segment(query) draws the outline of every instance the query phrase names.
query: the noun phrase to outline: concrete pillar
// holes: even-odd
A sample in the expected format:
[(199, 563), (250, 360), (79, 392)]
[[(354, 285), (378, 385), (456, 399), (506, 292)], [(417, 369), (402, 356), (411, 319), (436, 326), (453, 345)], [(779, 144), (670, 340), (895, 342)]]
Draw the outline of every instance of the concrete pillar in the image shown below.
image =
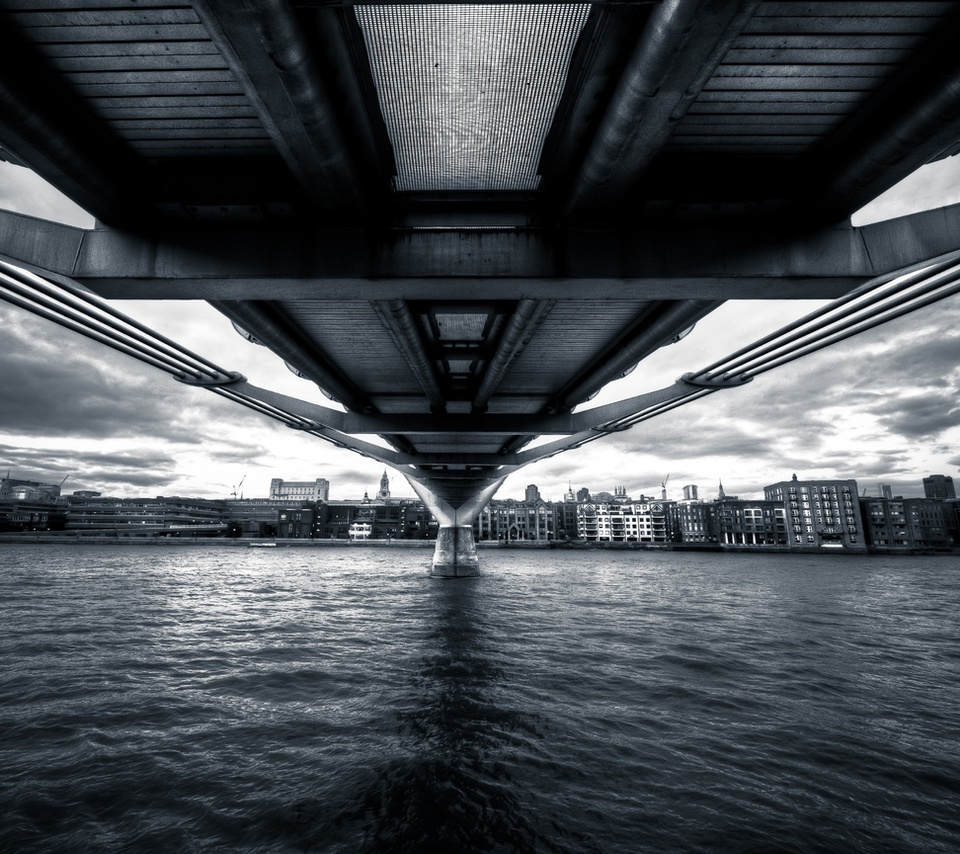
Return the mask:
[(454, 508), (442, 498), (426, 483), (407, 476), (408, 482), (440, 524), (434, 554), (431, 575), (446, 578), (470, 577), (479, 575), (479, 564), (472, 525), (502, 483), (504, 478), (492, 482), (459, 508)]
[(465, 525), (461, 526), (440, 526), (438, 533), (432, 567), (431, 575), (447, 578), (466, 577), (479, 575), (479, 564), (472, 526)]

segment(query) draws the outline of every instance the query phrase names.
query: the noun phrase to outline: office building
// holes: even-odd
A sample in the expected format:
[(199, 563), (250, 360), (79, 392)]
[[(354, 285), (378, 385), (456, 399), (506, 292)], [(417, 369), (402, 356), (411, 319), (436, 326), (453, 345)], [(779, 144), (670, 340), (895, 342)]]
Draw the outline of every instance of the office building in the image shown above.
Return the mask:
[(764, 496), (767, 501), (781, 502), (785, 511), (785, 523), (788, 545), (795, 548), (843, 548), (856, 551), (865, 550), (866, 546), (857, 496), (856, 480), (814, 480), (800, 481), (794, 474), (792, 480), (776, 483), (764, 488)]
[(270, 483), (269, 499), (274, 500), (286, 500), (295, 502), (302, 501), (327, 501), (329, 497), (329, 482), (323, 478), (318, 478), (314, 481), (298, 482), (288, 481), (278, 478), (273, 478)]
[(946, 476), (938, 474), (928, 476), (923, 479), (924, 494), (926, 498), (946, 500), (957, 498), (952, 476)]

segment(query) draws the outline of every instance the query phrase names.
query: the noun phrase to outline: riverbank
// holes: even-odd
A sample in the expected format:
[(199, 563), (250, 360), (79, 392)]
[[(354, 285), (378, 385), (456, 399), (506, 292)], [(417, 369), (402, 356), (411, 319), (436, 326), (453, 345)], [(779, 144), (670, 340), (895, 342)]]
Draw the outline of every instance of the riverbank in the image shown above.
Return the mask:
[[(109, 535), (94, 535), (82, 532), (18, 532), (0, 534), (0, 544), (28, 544), (149, 546), (161, 548), (191, 547), (198, 548), (334, 548), (357, 549), (373, 548), (434, 549), (435, 540), (369, 539), (365, 540), (198, 537)], [(760, 554), (917, 556), (960, 556), (960, 546), (944, 549), (871, 547), (857, 551), (834, 548), (798, 548), (774, 546), (721, 546), (713, 544), (559, 541), (481, 541), (476, 544), (478, 550), (512, 550), (667, 551), (701, 553)]]

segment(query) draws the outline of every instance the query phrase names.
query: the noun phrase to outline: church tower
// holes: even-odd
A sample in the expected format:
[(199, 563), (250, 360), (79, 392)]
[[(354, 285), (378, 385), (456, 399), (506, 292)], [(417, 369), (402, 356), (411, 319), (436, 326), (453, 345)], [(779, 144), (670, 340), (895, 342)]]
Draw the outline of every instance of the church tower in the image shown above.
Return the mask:
[(380, 480), (380, 488), (377, 496), (378, 500), (386, 500), (390, 498), (390, 491), (388, 474), (385, 470)]

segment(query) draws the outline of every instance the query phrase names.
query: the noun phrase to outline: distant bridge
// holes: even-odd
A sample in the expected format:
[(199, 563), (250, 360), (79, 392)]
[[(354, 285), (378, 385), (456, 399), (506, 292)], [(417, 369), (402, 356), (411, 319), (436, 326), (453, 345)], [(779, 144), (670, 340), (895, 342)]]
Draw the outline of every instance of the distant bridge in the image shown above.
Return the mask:
[[(786, 358), (757, 345), (751, 362), (705, 369), (660, 392), (583, 413), (573, 409), (729, 299), (842, 299), (867, 282), (879, 301), (864, 309), (863, 324), (954, 293), (960, 210), (951, 208), (854, 229), (848, 216), (921, 165), (960, 148), (960, 2), (800, 3), (789, 0), (462, 4), (353, 3), (347, 0), (100, 0), (89, 2), (0, 0), (0, 153), (29, 166), (97, 217), (97, 229), (83, 231), (8, 213), (0, 214), (3, 298), (95, 336), (182, 378), (403, 471), (442, 524), (435, 561), (437, 575), (471, 574), (477, 566), (469, 525), (509, 471), (746, 379)], [(249, 339), (270, 348), (346, 410), (303, 403), (257, 388), (199, 357), (157, 353), (173, 346), (115, 316), (101, 326), (76, 307), (86, 289), (108, 299), (208, 299)], [(853, 311), (871, 296), (838, 305), (839, 319), (783, 345), (795, 354), (854, 328)], [(914, 273), (903, 303), (886, 283), (902, 270)], [(560, 437), (536, 449), (529, 442), (548, 433)], [(378, 434), (390, 448), (357, 438)]]

